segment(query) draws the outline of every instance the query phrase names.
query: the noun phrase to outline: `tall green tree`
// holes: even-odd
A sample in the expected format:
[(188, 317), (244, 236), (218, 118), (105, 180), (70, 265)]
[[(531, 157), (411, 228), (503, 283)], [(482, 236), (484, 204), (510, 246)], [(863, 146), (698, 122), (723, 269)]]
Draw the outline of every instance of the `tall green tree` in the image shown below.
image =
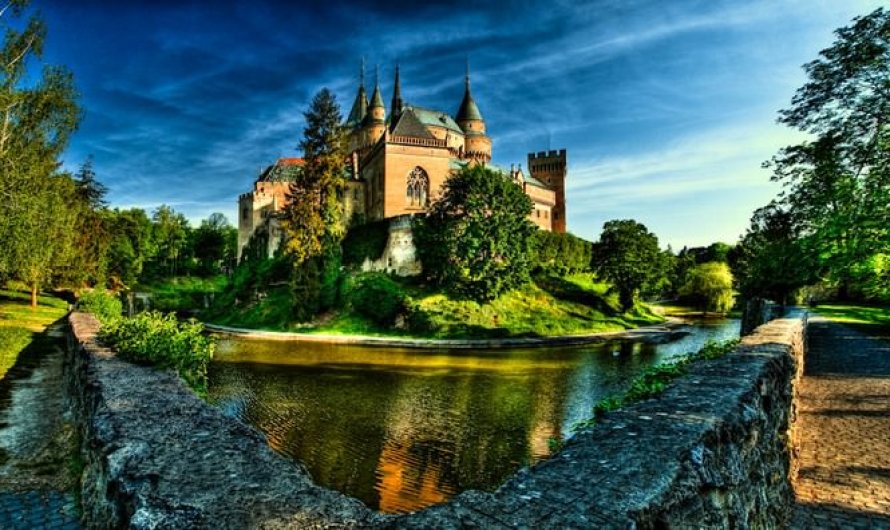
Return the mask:
[(784, 148), (765, 165), (773, 170), (773, 179), (784, 184), (785, 188), (779, 200), (813, 250), (822, 275), (845, 290), (854, 279), (852, 273), (857, 266), (890, 248), (890, 127), (890, 11), (880, 8), (869, 14), (855, 19), (851, 25), (837, 30), (835, 42), (816, 59), (804, 66), (808, 80), (795, 94), (790, 107), (780, 112), (780, 122), (810, 134), (813, 139)]
[(536, 229), (528, 218), (533, 208), (531, 200), (512, 180), (500, 173), (479, 165), (465, 167), (451, 175), (444, 184), (440, 198), (431, 205), (427, 214), (416, 223), (414, 236), (419, 258), (427, 275), (456, 294), (480, 301), (487, 301), (528, 281), (533, 240)]
[(810, 239), (804, 237), (794, 215), (779, 203), (775, 202), (757, 210), (752, 217), (749, 228), (737, 246), (735, 253), (737, 280), (740, 292), (744, 298), (762, 297), (773, 300), (784, 305), (795, 290), (815, 281), (818, 267)]
[(72, 76), (63, 68), (45, 65), (37, 72), (46, 34), (45, 25), (35, 16), (26, 16), (26, 0), (13, 0), (0, 5), (0, 21), (6, 29), (0, 53), (0, 277), (15, 277), (29, 284), (32, 291), (32, 305), (36, 305), (36, 292), (51, 278), (60, 258), (70, 252), (70, 229), (72, 222), (67, 194), (74, 194), (70, 177), (57, 175), (58, 158), (80, 118)]
[(194, 255), (198, 262), (199, 272), (206, 275), (220, 273), (226, 265), (226, 261), (234, 249), (232, 244), (233, 238), (237, 238), (237, 232), (222, 213), (213, 213), (206, 219), (202, 221), (200, 226), (194, 231), (192, 241)]
[(153, 238), (157, 246), (157, 259), (161, 270), (168, 275), (173, 276), (179, 272), (182, 266), (182, 258), (187, 249), (190, 228), (187, 220), (183, 214), (175, 212), (173, 208), (167, 205), (162, 205), (154, 211), (152, 218), (153, 224)]
[(658, 281), (664, 271), (664, 261), (658, 245), (658, 239), (642, 224), (633, 220), (613, 220), (605, 223), (599, 241), (594, 244), (592, 266), (601, 277), (611, 283), (614, 290), (618, 292), (621, 309), (626, 311), (632, 308), (638, 294), (652, 284)]
[(345, 234), (345, 227), (342, 218), (342, 195), (346, 185), (346, 167), (345, 137), (341, 125), (342, 119), (339, 106), (333, 93), (324, 87), (313, 99), (308, 110), (304, 114), (306, 124), (300, 145), (305, 163), (289, 189), (289, 205), (285, 210), (281, 224), (284, 234), (283, 251), (294, 263), (293, 281), (296, 317), (307, 320), (318, 311), (332, 306), (336, 301), (339, 272), (342, 259), (341, 242)]

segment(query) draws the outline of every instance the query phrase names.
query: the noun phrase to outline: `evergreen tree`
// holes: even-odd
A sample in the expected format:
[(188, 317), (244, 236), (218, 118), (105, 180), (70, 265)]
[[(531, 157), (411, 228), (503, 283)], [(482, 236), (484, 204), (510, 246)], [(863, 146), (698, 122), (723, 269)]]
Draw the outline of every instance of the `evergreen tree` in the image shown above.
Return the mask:
[(325, 87), (314, 97), (309, 108), (304, 114), (306, 124), (300, 145), (305, 163), (289, 190), (289, 205), (285, 210), (281, 225), (284, 233), (283, 252), (292, 260), (294, 269), (293, 280), (297, 318), (308, 319), (321, 309), (329, 308), (336, 302), (339, 271), (342, 258), (341, 244), (346, 228), (342, 220), (342, 195), (346, 185), (345, 170), (346, 159), (344, 135), (340, 124), (342, 120), (339, 107), (333, 94)]

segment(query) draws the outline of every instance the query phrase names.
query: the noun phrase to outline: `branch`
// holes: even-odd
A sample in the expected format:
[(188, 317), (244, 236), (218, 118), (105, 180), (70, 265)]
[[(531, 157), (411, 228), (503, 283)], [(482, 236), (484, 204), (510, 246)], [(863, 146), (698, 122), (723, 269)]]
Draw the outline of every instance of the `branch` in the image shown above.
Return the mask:
[(23, 49), (6, 67), (7, 69), (11, 69), (15, 64), (23, 58), (25, 54), (29, 51), (33, 44), (37, 36), (32, 35), (27, 45)]

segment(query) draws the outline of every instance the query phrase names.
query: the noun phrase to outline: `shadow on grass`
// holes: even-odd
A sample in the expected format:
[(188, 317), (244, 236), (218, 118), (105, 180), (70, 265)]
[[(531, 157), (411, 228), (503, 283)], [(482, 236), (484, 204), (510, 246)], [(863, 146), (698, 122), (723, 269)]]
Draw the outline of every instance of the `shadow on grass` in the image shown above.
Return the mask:
[(542, 289), (547, 292), (555, 298), (562, 300), (581, 304), (589, 307), (607, 316), (615, 316), (619, 313), (607, 303), (601, 296), (584, 289), (576, 284), (561, 278), (548, 276), (535, 278), (535, 283)]

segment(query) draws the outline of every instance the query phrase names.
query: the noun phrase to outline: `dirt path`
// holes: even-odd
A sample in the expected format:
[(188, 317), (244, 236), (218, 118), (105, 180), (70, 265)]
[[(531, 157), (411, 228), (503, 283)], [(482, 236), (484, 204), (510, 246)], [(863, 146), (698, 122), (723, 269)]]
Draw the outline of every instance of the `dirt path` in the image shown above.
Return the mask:
[(880, 337), (863, 328), (838, 324), (816, 315), (809, 320), (808, 347), (800, 397), (799, 416), (801, 441), (800, 470), (795, 489), (798, 502), (791, 527), (800, 529), (823, 528), (890, 528), (890, 337)]
[(79, 529), (76, 499), (72, 493), (77, 469), (74, 430), (67, 417), (63, 371), (64, 334), (61, 322), (51, 326), (21, 353), (15, 365), (0, 382), (0, 529)]

